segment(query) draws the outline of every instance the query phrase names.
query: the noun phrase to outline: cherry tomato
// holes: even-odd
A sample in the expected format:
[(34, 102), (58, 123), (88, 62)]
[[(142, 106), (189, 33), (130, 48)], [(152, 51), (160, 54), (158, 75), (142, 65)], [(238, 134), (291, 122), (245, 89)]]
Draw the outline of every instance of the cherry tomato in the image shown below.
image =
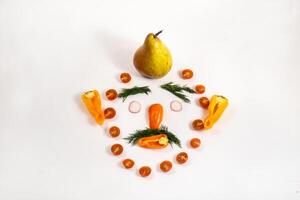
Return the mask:
[(131, 77), (129, 73), (123, 73), (120, 75), (120, 79), (122, 83), (128, 83), (131, 79)]
[(171, 162), (167, 160), (164, 161), (160, 163), (160, 168), (163, 172), (167, 172), (171, 170), (172, 168), (172, 162)]
[(118, 137), (120, 134), (120, 128), (116, 126), (113, 126), (109, 128), (109, 134), (113, 137)]
[(116, 99), (118, 95), (117, 96), (117, 91), (113, 89), (110, 89), (106, 91), (106, 96), (108, 100), (112, 100)]
[(111, 107), (109, 107), (105, 109), (104, 112), (105, 119), (111, 119), (115, 117), (116, 113), (115, 109)]
[(209, 103), (209, 99), (206, 97), (201, 97), (199, 100), (199, 102), (200, 106), (206, 109), (207, 107), (208, 109)]
[(135, 163), (134, 162), (132, 159), (126, 159), (122, 161), (123, 165), (126, 169), (129, 169), (133, 167)]
[(144, 166), (140, 168), (139, 171), (139, 172), (142, 177), (146, 177), (150, 175), (151, 173), (151, 168), (147, 166)]
[(195, 86), (195, 91), (199, 94), (203, 94), (205, 91), (205, 86), (200, 84)]
[(183, 152), (179, 153), (176, 157), (176, 161), (180, 164), (181, 164), (185, 163), (188, 159), (188, 154), (186, 152)]
[(200, 130), (204, 129), (204, 124), (202, 120), (198, 119), (197, 119), (193, 121), (192, 125), (195, 130)]
[(122, 154), (123, 150), (123, 146), (120, 144), (115, 144), (111, 146), (111, 151), (113, 154), (113, 155), (117, 156), (121, 154)]
[(184, 69), (181, 74), (182, 78), (185, 79), (189, 79), (193, 77), (193, 71), (190, 69)]
[(198, 148), (201, 144), (201, 140), (197, 138), (192, 138), (190, 142), (190, 146), (193, 148)]

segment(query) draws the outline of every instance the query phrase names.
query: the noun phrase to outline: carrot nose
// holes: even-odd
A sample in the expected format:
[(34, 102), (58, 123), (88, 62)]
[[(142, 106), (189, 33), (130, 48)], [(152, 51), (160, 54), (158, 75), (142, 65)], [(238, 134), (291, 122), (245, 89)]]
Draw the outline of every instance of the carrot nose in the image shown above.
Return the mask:
[(153, 104), (149, 107), (148, 113), (149, 121), (149, 127), (152, 129), (159, 129), (163, 118), (163, 108), (161, 104), (157, 103)]

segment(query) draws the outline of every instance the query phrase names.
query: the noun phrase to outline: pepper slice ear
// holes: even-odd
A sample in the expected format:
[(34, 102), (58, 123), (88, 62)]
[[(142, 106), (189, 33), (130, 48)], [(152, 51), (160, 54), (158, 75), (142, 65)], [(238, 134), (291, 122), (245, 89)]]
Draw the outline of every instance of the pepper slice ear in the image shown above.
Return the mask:
[(222, 96), (219, 95), (215, 95), (211, 98), (210, 103), (208, 109), (209, 114), (207, 118), (204, 121), (204, 125), (205, 129), (209, 129), (213, 127), (213, 126), (218, 120), (221, 116), (224, 111), (228, 105), (228, 99)]
[(82, 100), (90, 114), (94, 117), (95, 120), (98, 124), (103, 125), (104, 121), (104, 114), (101, 107), (101, 98), (99, 93), (97, 90), (94, 90), (86, 92), (85, 93), (81, 95)]
[(146, 137), (144, 137), (138, 140), (138, 144), (140, 147), (152, 149), (159, 149), (164, 148), (168, 145), (169, 141), (167, 135), (163, 134), (159, 134), (157, 135)]

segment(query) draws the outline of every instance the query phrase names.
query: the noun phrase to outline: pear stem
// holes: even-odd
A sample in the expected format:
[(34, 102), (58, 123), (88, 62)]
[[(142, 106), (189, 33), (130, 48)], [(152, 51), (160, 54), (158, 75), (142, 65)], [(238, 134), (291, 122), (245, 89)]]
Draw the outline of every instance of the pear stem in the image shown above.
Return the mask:
[(160, 34), (161, 34), (163, 30), (160, 30), (160, 31), (155, 34), (154, 33), (154, 38), (155, 38)]

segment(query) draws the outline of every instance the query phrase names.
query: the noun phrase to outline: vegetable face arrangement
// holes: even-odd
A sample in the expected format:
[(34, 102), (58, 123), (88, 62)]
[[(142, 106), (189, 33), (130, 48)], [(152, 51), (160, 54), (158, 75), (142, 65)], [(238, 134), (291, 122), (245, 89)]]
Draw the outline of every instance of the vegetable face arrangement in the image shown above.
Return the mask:
[[(137, 129), (123, 139), (130, 144), (146, 149), (163, 149), (169, 146), (173, 148), (174, 144), (178, 147), (182, 149), (182, 143), (176, 133), (170, 131), (166, 125), (162, 125), (165, 110), (160, 103), (154, 103), (147, 108), (149, 121), (149, 126), (144, 129)], [(146, 38), (144, 43), (137, 51), (134, 57), (134, 63), (137, 70), (144, 76), (151, 78), (161, 78), (169, 72), (172, 66), (172, 61), (171, 54), (165, 45), (159, 40), (158, 36), (162, 31), (155, 34), (149, 34)], [(207, 116), (204, 120), (200, 119), (193, 120), (192, 125), (193, 129), (197, 131), (203, 131), (212, 128), (219, 119), (228, 105), (228, 99), (220, 95), (213, 95), (210, 99), (202, 95), (198, 100), (199, 106), (208, 112)], [(81, 98), (88, 111), (95, 120), (97, 124), (102, 125), (108, 120), (112, 119), (117, 115), (116, 110), (112, 107), (102, 108), (102, 100), (98, 90), (92, 90), (82, 94)], [(200, 95), (204, 94), (206, 90), (205, 86), (201, 84), (197, 84), (194, 89), (185, 85), (176, 84), (171, 81), (160, 86), (161, 89), (170, 93), (177, 99), (170, 102), (170, 110), (174, 112), (180, 112), (183, 108), (181, 101), (187, 104), (191, 102), (187, 95)], [(114, 89), (108, 89), (105, 93), (106, 99), (113, 102), (119, 98), (124, 102), (128, 97), (132, 98), (136, 95), (143, 94), (149, 95), (151, 92), (150, 86), (135, 86), (131, 88), (123, 88), (119, 93)], [(115, 143), (110, 146), (111, 155), (118, 157), (126, 150), (120, 143)], [(114, 125), (108, 128), (109, 136), (119, 141), (122, 130), (119, 127)], [(173, 169), (173, 163), (169, 160), (164, 160), (159, 163), (159, 167), (162, 172), (167, 173)], [(133, 115), (142, 109), (142, 104), (134, 100), (129, 103), (128, 110)], [(181, 151), (176, 156), (176, 163), (180, 165), (184, 164), (190, 159), (187, 152)], [(153, 171), (150, 166), (143, 165), (138, 168), (138, 172), (142, 178), (151, 175)], [(201, 140), (198, 138), (192, 138), (185, 144), (195, 150), (201, 146)], [(122, 159), (122, 164), (125, 169), (131, 169), (136, 166), (136, 162), (130, 158)], [(191, 79), (194, 75), (192, 69), (185, 69), (180, 72), (180, 77), (185, 80)], [(119, 75), (121, 83), (126, 84), (133, 80), (129, 73), (123, 73)]]

